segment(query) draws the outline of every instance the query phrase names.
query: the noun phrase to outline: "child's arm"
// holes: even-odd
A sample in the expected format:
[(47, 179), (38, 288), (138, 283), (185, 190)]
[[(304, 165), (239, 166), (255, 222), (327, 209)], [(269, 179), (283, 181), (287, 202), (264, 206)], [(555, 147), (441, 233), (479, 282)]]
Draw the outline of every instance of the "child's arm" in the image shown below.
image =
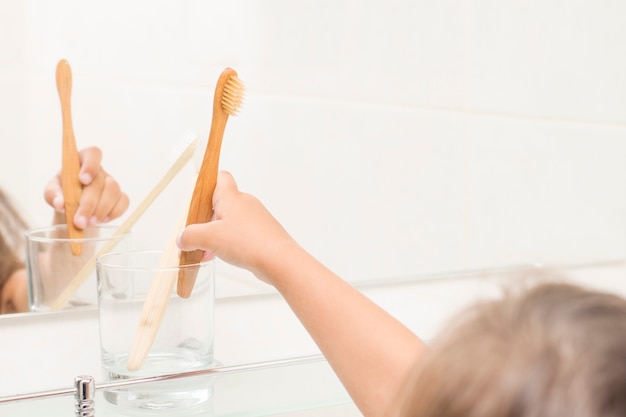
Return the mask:
[(416, 362), (423, 349), (423, 344), (412, 332), (301, 249), (297, 247), (287, 248), (279, 255), (282, 260), (272, 261), (266, 270), (273, 278), (272, 282), (289, 304), (318, 345), (363, 414), (367, 416), (382, 416), (388, 409), (405, 380), (408, 372)]
[(209, 223), (188, 226), (179, 239), (179, 245), (182, 250), (205, 249), (208, 257), (217, 256), (229, 263), (248, 269), (260, 279), (274, 286), (283, 296), (315, 341), (364, 415), (377, 417), (387, 411), (411, 368), (424, 350), (424, 344), (412, 332), (319, 262), (297, 244), (255, 197), (238, 191), (234, 180), (230, 174), (221, 172), (213, 199), (214, 220)]

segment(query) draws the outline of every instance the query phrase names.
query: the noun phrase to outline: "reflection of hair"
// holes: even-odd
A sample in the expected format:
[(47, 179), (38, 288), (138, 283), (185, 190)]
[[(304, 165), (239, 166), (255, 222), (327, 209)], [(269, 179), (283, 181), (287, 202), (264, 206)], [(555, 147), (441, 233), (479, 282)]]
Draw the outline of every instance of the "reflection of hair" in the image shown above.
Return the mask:
[(0, 188), (0, 290), (9, 276), (19, 269), (24, 268), (24, 263), (22, 259), (21, 253), (24, 246), (24, 233), (27, 227), (26, 223), (5, 193)]
[(430, 417), (530, 417), (540, 416), (563, 417), (626, 417), (626, 300), (614, 295), (584, 289), (573, 285), (556, 283), (543, 283), (519, 295), (509, 295), (502, 300), (487, 303), (470, 310), (459, 317), (458, 322), (436, 342), (413, 372), (399, 398), (402, 409), (393, 416)]

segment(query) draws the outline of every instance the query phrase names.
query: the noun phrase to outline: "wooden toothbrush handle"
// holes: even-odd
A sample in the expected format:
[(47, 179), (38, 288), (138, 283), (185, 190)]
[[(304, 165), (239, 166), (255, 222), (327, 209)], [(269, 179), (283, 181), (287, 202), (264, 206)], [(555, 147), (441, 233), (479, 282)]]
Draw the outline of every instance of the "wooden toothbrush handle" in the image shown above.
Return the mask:
[[(204, 173), (200, 170), (194, 191), (187, 219), (186, 225), (201, 223), (205, 223), (211, 220), (213, 214), (212, 203), (213, 194), (215, 187), (217, 176), (217, 169), (206, 169)], [(177, 289), (177, 294), (184, 299), (190, 296), (196, 281), (198, 270), (198, 266), (186, 266), (197, 264), (201, 261), (203, 254), (203, 250), (194, 250), (192, 251), (182, 251), (180, 257), (179, 264), (181, 267), (178, 274)], [(215, 165), (211, 164), (211, 167), (217, 166), (217, 161), (214, 161)], [(213, 153), (209, 152), (207, 153), (213, 155)]]
[[(197, 277), (199, 266), (185, 266), (178, 271), (177, 294), (183, 298), (188, 298), (191, 294)], [(181, 265), (191, 265), (200, 263), (203, 255), (203, 250), (195, 250), (193, 251), (185, 251), (181, 252), (180, 261)]]
[[(71, 101), (72, 79), (71, 70), (69, 64), (66, 60), (60, 60), (57, 66), (56, 75), (57, 87), (61, 103), (63, 132), (62, 135), (62, 160), (61, 183), (65, 204), (65, 215), (68, 233), (68, 238), (83, 238), (83, 231), (75, 227), (74, 222), (74, 217), (76, 213), (82, 192), (82, 186), (79, 180), (80, 162), (73, 129), (71, 114)], [(82, 251), (82, 245), (79, 243), (72, 243), (71, 248), (73, 255), (80, 255)]]
[[(217, 180), (220, 152), (223, 135), (228, 117), (227, 113), (220, 111), (214, 111), (207, 147), (194, 189), (187, 218), (186, 225), (210, 222), (213, 215), (212, 199)], [(184, 267), (179, 270), (177, 286), (177, 294), (183, 298), (188, 298), (193, 290), (199, 267)], [(203, 250), (181, 251), (179, 266), (195, 264), (201, 262)]]
[[(212, 220), (213, 212), (212, 201), (218, 173), (220, 150), (225, 129), (229, 114), (236, 114), (238, 108), (241, 104), (242, 96), (242, 85), (238, 79), (236, 71), (231, 68), (226, 68), (221, 74), (217, 82), (213, 102), (213, 110), (211, 126), (207, 146), (192, 196), (186, 224), (206, 223)], [(177, 292), (180, 297), (189, 298), (196, 280), (198, 267), (182, 267), (182, 266), (200, 262), (202, 257), (202, 251), (194, 251), (190, 253), (186, 252), (181, 253), (177, 287)]]

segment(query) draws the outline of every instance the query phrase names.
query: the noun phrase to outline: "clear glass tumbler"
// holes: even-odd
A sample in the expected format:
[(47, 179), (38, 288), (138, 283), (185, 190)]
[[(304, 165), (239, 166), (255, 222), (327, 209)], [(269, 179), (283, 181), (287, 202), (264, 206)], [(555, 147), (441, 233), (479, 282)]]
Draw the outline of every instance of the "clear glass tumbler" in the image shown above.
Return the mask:
[[(30, 310), (35, 311), (47, 311), (51, 309), (97, 306), (96, 259), (100, 252), (129, 250), (130, 242), (130, 233), (117, 234), (118, 227), (110, 225), (101, 225), (91, 226), (83, 230), (83, 238), (69, 238), (67, 230), (67, 226), (63, 224), (28, 230), (25, 234), (26, 240), (26, 261), (28, 277)], [(77, 244), (80, 254), (73, 250)]]
[[(105, 379), (111, 381), (131, 378), (156, 376), (211, 368), (213, 364), (214, 316), (214, 261), (179, 267), (177, 252), (174, 256), (158, 251), (130, 251), (102, 255), (97, 261), (99, 321), (102, 365)], [(127, 409), (142, 410), (155, 410), (190, 409), (209, 400), (212, 395), (212, 384), (206, 380), (179, 378), (155, 384), (132, 384), (106, 390), (104, 396), (110, 403)], [(176, 290), (178, 274), (182, 271), (193, 271), (197, 274), (191, 295), (185, 298), (178, 296)]]

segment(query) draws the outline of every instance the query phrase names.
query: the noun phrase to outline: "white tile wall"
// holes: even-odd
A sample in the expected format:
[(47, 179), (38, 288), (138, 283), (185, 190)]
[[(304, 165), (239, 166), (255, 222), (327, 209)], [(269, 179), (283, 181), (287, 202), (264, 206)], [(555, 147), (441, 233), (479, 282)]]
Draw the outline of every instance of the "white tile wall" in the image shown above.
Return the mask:
[[(564, 3), (430, 2), (290, 2), (274, 1), (202, 2), (115, 2), (99, 5), (73, 1), (53, 5), (35, 0), (13, 8), (27, 25), (12, 24), (3, 30), (25, 46), (6, 50), (6, 58), (17, 57), (15, 68), (27, 91), (24, 99), (17, 84), (7, 85), (4, 106), (15, 112), (14, 101), (26, 101), (11, 125), (25, 137), (28, 183), (19, 189), (39, 190), (55, 170), (60, 126), (53, 67), (61, 56), (69, 59), (74, 69), (74, 120), (80, 146), (95, 144), (105, 149), (105, 164), (121, 180), (136, 204), (164, 169), (164, 156), (181, 131), (191, 129), (207, 135), (213, 84), (222, 66), (234, 65), (249, 85), (249, 97), (240, 117), (230, 123), (222, 164), (236, 173), (243, 187), (263, 197), (295, 234), (324, 260), (354, 279), (457, 269), (554, 257), (560, 260), (620, 256), (624, 252), (622, 168), (617, 157), (623, 149), (625, 87), (619, 70), (625, 65), (619, 36), (619, 5), (569, 5)], [(154, 241), (153, 219), (171, 216), (173, 209), (158, 211), (135, 230), (138, 240)], [(38, 191), (24, 200), (37, 224), (49, 220)], [(548, 162), (557, 159), (587, 181), (573, 190), (567, 174)], [(528, 212), (528, 204), (541, 197), (550, 199), (552, 215)], [(595, 147), (592, 161), (588, 149), (570, 145), (574, 140)], [(490, 219), (518, 219), (504, 228)], [(543, 191), (532, 186), (541, 178), (550, 180)], [(550, 149), (543, 162), (532, 163), (531, 148), (539, 158)], [(576, 236), (587, 237), (586, 244), (572, 244)], [(495, 175), (494, 164), (508, 169)], [(15, 159), (2, 170), (8, 174)], [(575, 169), (580, 162), (589, 169)], [(543, 234), (541, 246), (534, 241)]]
[[(350, 0), (292, 1), (282, 0), (86, 2), (30, 0), (0, 3), (0, 71), (1, 151), (0, 185), (13, 193), (33, 224), (47, 223), (51, 214), (40, 198), (44, 184), (60, 165), (60, 113), (53, 72), (59, 58), (68, 58), (74, 72), (73, 117), (79, 146), (97, 145), (105, 151), (104, 163), (131, 195), (133, 209), (167, 168), (167, 155), (181, 133), (189, 129), (207, 137), (214, 84), (224, 66), (236, 68), (247, 85), (247, 101), (239, 117), (230, 120), (222, 151), (222, 168), (232, 170), (243, 189), (258, 195), (306, 248), (350, 281), (538, 262), (575, 263), (626, 257), (626, 89), (626, 2), (448, 0)], [(133, 231), (138, 246), (152, 246), (168, 237), (194, 179), (191, 165), (153, 206)], [(218, 291), (224, 296), (269, 290), (240, 271), (221, 264)]]
[(626, 227), (626, 192), (623, 157), (626, 153), (626, 132), (623, 127), (539, 120), (475, 116), (468, 117), (467, 132), (469, 137), (467, 183), (468, 206), (467, 259), (469, 265), (506, 264), (517, 261), (554, 263), (587, 262), (605, 258), (623, 258), (626, 253), (624, 242)]
[(467, 73), (468, 106), (472, 109), (503, 114), (514, 114), (535, 117), (563, 118), (569, 120), (591, 121), (623, 124), (626, 120), (626, 81), (623, 76), (626, 71), (626, 46), (624, 42), (624, 14), (626, 6), (623, 2), (615, 1), (596, 2), (582, 1), (571, 2), (564, 0), (543, 1), (539, 0), (502, 2), (490, 0), (469, 1)]
[[(449, 1), (345, 1), (295, 2), (282, 0), (217, 2), (181, 1), (88, 3), (68, 0), (53, 4), (35, 0), (9, 7), (3, 32), (19, 43), (3, 52), (4, 60), (14, 60), (10, 71), (22, 82), (8, 84), (0, 100), (6, 113), (13, 113), (4, 135), (23, 135), (17, 148), (28, 171), (19, 187), (10, 175), (18, 161), (12, 158), (1, 168), (3, 185), (17, 191), (34, 224), (50, 221), (39, 191), (57, 168), (61, 119), (53, 72), (59, 58), (68, 58), (74, 71), (73, 111), (79, 146), (97, 145), (105, 150), (105, 166), (121, 181), (136, 206), (167, 167), (167, 154), (182, 132), (190, 128), (205, 137), (209, 128), (213, 85), (223, 66), (234, 66), (248, 85), (248, 99), (239, 117), (230, 121), (222, 154), (222, 168), (233, 171), (243, 189), (258, 194), (304, 245), (348, 279), (368, 279), (548, 260), (563, 262), (623, 257), (626, 252), (624, 164), (619, 159), (626, 151), (626, 95), (624, 46), (619, 40), (625, 26), (620, 24), (621, 3)], [(194, 177), (191, 167), (134, 229), (139, 247), (166, 239), (171, 231), (152, 227), (178, 215)]]

